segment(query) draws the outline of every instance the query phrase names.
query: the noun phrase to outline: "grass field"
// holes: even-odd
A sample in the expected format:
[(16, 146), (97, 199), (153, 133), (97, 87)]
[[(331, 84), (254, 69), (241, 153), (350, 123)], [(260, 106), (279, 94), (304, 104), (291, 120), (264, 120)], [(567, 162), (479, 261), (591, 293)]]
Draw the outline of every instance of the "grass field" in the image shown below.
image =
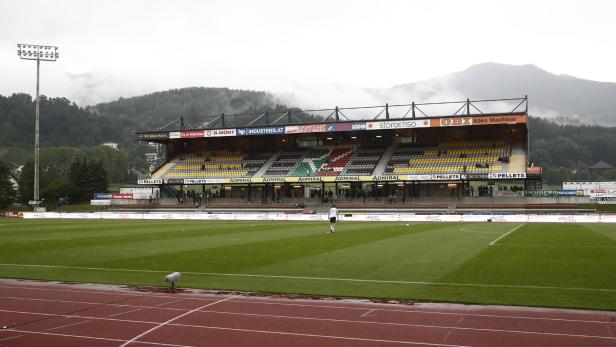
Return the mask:
[(430, 223), (407, 226), (397, 223), (340, 223), (336, 233), (327, 235), (328, 224), (311, 222), (233, 222), (12, 220), (0, 220), (0, 277), (163, 286), (163, 275), (176, 270), (184, 273), (179, 286), (201, 288), (416, 300), (584, 308), (616, 310), (616, 226), (601, 224), (564, 224)]

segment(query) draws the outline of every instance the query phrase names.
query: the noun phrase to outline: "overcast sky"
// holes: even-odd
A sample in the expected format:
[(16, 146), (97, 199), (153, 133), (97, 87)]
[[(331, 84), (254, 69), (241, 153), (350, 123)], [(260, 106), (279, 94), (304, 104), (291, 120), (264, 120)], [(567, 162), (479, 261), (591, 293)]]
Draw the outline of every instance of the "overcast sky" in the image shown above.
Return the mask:
[(55, 63), (42, 63), (42, 93), (53, 96), (64, 96), (84, 105), (166, 89), (193, 86), (214, 86), (290, 93), (332, 83), (377, 88), (412, 82), (464, 69), (473, 64), (489, 61), (511, 64), (534, 64), (546, 70), (594, 80), (616, 82), (616, 1), (470, 1), (356, 1), (311, 0), (303, 1), (111, 1), (46, 1), (2, 0), (0, 4), (0, 94), (7, 95), (17, 92), (35, 93), (35, 62), (19, 60), (16, 51), (16, 43), (36, 43), (60, 46), (60, 59)]

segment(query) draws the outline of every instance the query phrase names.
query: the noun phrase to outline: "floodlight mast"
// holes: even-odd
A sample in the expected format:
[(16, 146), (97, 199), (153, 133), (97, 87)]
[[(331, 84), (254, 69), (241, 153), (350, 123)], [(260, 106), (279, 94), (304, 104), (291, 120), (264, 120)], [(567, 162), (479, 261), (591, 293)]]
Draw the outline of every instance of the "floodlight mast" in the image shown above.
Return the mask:
[(38, 203), (39, 200), (39, 140), (40, 96), (40, 60), (54, 62), (59, 58), (58, 47), (54, 46), (25, 44), (18, 44), (18, 56), (24, 60), (36, 60), (37, 64), (36, 96), (35, 111), (35, 146), (34, 175), (33, 200)]

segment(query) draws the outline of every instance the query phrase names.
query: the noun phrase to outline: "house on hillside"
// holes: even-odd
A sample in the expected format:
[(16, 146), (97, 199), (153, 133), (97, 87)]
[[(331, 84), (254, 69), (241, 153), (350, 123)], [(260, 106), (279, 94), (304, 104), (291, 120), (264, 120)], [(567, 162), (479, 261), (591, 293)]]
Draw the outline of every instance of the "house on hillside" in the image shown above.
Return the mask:
[(595, 177), (610, 169), (613, 169), (614, 167), (604, 161), (601, 160), (588, 167), (589, 170), (591, 174)]

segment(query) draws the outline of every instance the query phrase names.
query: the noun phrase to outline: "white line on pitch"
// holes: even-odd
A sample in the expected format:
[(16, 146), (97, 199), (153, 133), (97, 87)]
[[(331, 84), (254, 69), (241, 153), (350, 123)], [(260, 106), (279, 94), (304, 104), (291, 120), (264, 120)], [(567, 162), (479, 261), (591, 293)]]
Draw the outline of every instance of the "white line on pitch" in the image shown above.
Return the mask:
[(507, 243), (503, 244), (495, 244), (492, 246), (497, 246), (520, 247), (530, 247), (553, 248), (588, 248), (609, 249), (616, 249), (616, 247), (612, 246), (585, 245), (565, 245), (543, 244), (518, 244)]
[[(547, 286), (531, 285), (497, 284), (467, 283), (445, 282), (416, 281), (394, 280), (383, 280), (367, 279), (301, 276), (272, 275), (256, 274), (225, 273), (203, 272), (196, 272), (182, 271), (182, 273), (187, 275), (208, 276), (244, 277), (253, 278), (281, 279), (292, 280), (331, 281), (366, 283), (392, 284), (413, 285), (440, 286), (475, 287), (498, 288), (533, 289), (583, 291), (616, 292), (616, 289), (610, 288), (592, 288), (570, 287)], [(5, 264), (0, 264), (0, 266), (31, 267), (51, 268), (85, 270), (105, 271), (155, 273), (169, 273), (169, 270), (149, 270), (110, 268), (76, 267), (52, 265), (18, 264)]]
[(201, 309), (209, 307), (225, 301), (227, 301), (242, 295), (234, 295), (202, 306), (186, 312), (159, 324), (144, 332), (123, 343), (120, 347), (124, 347), (134, 342), (140, 338), (152, 332), (181, 318), (188, 315), (201, 310)]
[(468, 228), (460, 228), (459, 230), (464, 232), (477, 233), (491, 234), (495, 234), (495, 232), (485, 231), (481, 231), (475, 230)]
[(525, 225), (526, 224), (522, 224), (512, 229), (506, 233), (502, 235), (496, 239), (492, 241), (489, 245), (491, 246), (495, 245), (495, 243), (507, 236), (509, 235), (521, 227)]

